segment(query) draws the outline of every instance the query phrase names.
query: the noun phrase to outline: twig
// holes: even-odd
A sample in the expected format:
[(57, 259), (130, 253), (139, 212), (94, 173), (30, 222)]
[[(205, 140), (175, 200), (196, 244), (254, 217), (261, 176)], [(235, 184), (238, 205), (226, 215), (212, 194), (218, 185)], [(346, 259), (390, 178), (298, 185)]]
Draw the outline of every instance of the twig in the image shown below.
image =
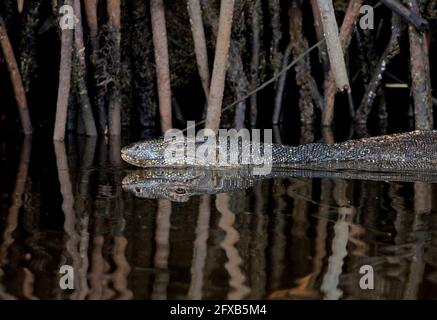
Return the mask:
[[(363, 2), (363, 0), (357, 0), (353, 1), (350, 1), (341, 27), (339, 36), (341, 45), (344, 51), (347, 49), (350, 43), (352, 36), (355, 24), (360, 13), (360, 9)], [(324, 85), (325, 93), (324, 92), (325, 100), (325, 106), (322, 115), (322, 126), (328, 126), (332, 125), (333, 118), (334, 114), (334, 106), (336, 90), (336, 84), (334, 80), (334, 76), (332, 70), (328, 73), (328, 77), (325, 81)], [(319, 2), (323, 2), (325, 0), (318, 0)]]
[(0, 15), (0, 43), (2, 50), (7, 66), (9, 73), (17, 104), (21, 122), (22, 128), (25, 135), (32, 135), (32, 127), (28, 107), (27, 100), (21, 76), (19, 70), (17, 62), (11, 43), (7, 34), (6, 27), (3, 19)]
[[(235, 25), (230, 28), (234, 30), (231, 35), (226, 66), (225, 74), (233, 94), (239, 99), (247, 93), (250, 87), (249, 81), (244, 70), (244, 66), (242, 54), (243, 49), (241, 43), (235, 39), (231, 39), (234, 33), (236, 37), (240, 36), (240, 31), (243, 27), (243, 19), (240, 17), (245, 3), (242, 1), (235, 4), (236, 5), (233, 9), (233, 15), (235, 15)], [(211, 1), (207, 0), (203, 0), (205, 17), (206, 24), (210, 26), (213, 36), (217, 40), (219, 31), (219, 21), (220, 15)], [(246, 110), (246, 103), (240, 102), (237, 107), (234, 114), (234, 126), (240, 128), (244, 126)]]
[(206, 99), (208, 99), (209, 94), (210, 76), (208, 58), (204, 28), (202, 18), (202, 12), (199, 0), (188, 0), (188, 9), (193, 37), (195, 52), (199, 74), (201, 80), (205, 95)]
[(24, 0), (17, 0), (17, 4), (18, 12), (21, 13), (22, 13), (24, 6)]
[(98, 0), (88, 0), (84, 1), (84, 5), (86, 16), (88, 29), (90, 34), (91, 52), (91, 59), (90, 59), (94, 69), (94, 78), (97, 92), (96, 96), (98, 127), (99, 133), (104, 134), (106, 130), (107, 120), (107, 116), (104, 104), (104, 100), (103, 98), (104, 94), (103, 90), (104, 86), (99, 86), (99, 76), (97, 70), (97, 65), (99, 45), (98, 36), (98, 31), (97, 10)]
[(274, 74), (278, 72), (281, 66), (282, 56), (279, 47), (282, 38), (281, 9), (280, 0), (269, 0), (268, 2), (270, 14), (271, 27), (272, 31), (271, 50), (271, 61)]
[[(228, 61), (229, 67), (227, 71), (227, 77), (230, 87), (237, 99), (239, 99), (247, 94), (250, 88), (250, 84), (245, 72), (244, 68), (243, 55), (242, 51), (241, 44), (236, 41), (231, 40), (228, 56)], [(237, 130), (243, 128), (245, 123), (246, 107), (246, 101), (241, 101), (238, 105), (235, 110), (234, 117), (234, 126)]]
[[(261, 46), (261, 27), (263, 15), (261, 3), (261, 0), (253, 0), (251, 8), (251, 23), (252, 35), (251, 62), (250, 66), (251, 78), (250, 77), (251, 85), (251, 90), (255, 89), (258, 85), (259, 81), (260, 52)], [(255, 94), (251, 96), (250, 103), (250, 122), (251, 126), (255, 126), (257, 121), (258, 114), (257, 95)]]
[(37, 53), (36, 50), (37, 35), (39, 28), (43, 28), (40, 26), (43, 3), (40, 1), (32, 1), (27, 4), (26, 9), (23, 15), (23, 26), (21, 34), (22, 35), (20, 43), (20, 68), (24, 87), (27, 94), (29, 91), (32, 78), (38, 67), (38, 62), (36, 58)]
[[(317, 40), (319, 41), (323, 39), (323, 30), (321, 18), (319, 9), (317, 4), (317, 0), (310, 0), (313, 15), (314, 19), (314, 26), (316, 34)], [(322, 64), (323, 69), (326, 74), (329, 70), (329, 58), (327, 54), (327, 49), (325, 45), (324, 45), (319, 48), (319, 58)]]
[(77, 65), (78, 69), (77, 76), (78, 93), (80, 102), (81, 109), (81, 113), (85, 128), (86, 135), (91, 136), (96, 136), (97, 134), (93, 113), (91, 108), (91, 104), (89, 99), (86, 81), (86, 71), (85, 50), (83, 36), (81, 8), (80, 0), (74, 0), (74, 9), (76, 17), (79, 20), (74, 29), (75, 39), (75, 50), (78, 62)]
[[(56, 118), (55, 122), (54, 139), (56, 141), (63, 141), (65, 137), (65, 133), (69, 100), (70, 96), (71, 82), (72, 53), (73, 43), (73, 30), (67, 28), (61, 31), (61, 53), (59, 73), (59, 82), (57, 102)], [(73, 5), (73, 0), (66, 0), (64, 5)]]
[(382, 79), (382, 74), (386, 69), (387, 65), (400, 51), (399, 44), (399, 40), (401, 33), (401, 23), (399, 18), (397, 15), (393, 15), (392, 20), (392, 32), (390, 40), (375, 69), (372, 77), (366, 89), (364, 96), (358, 109), (356, 117), (356, 121), (361, 124), (365, 124), (373, 102), (376, 96), (377, 91)]
[(418, 31), (423, 32), (429, 29), (429, 24), (427, 20), (423, 19), (420, 15), (404, 6), (396, 0), (381, 0), (381, 4), (382, 3), (402, 18), (410, 24), (414, 26)]
[[(414, 103), (415, 125), (416, 129), (423, 130), (429, 130), (433, 128), (433, 115), (431, 95), (431, 88), (430, 77), (429, 60), (427, 44), (425, 39), (425, 35), (421, 34), (411, 26), (409, 26), (410, 58), (410, 63), (412, 82), (412, 88)], [(420, 13), (420, 8), (417, 0), (407, 0), (406, 2), (413, 12), (419, 15)]]
[(345, 63), (343, 50), (339, 35), (338, 27), (336, 21), (334, 8), (331, 0), (318, 0), (319, 9), (321, 14), (324, 33), (328, 50), (328, 54), (336, 85), (338, 90), (343, 91), (345, 90), (350, 91), (350, 86)]
[[(317, 83), (311, 74), (310, 56), (306, 56), (298, 62), (295, 67), (296, 75), (296, 81), (300, 88), (300, 95), (299, 104), (301, 124), (307, 126), (313, 125), (314, 115), (314, 104), (321, 110), (323, 109), (324, 101), (317, 87)], [(297, 56), (307, 50), (309, 46), (303, 30), (303, 14), (301, 8), (303, 1), (293, 1), (289, 9), (289, 30), (291, 42), (290, 41), (293, 56)]]
[[(246, 28), (244, 11), (246, 3), (245, 1), (236, 1), (233, 10), (234, 14), (231, 39), (228, 56), (228, 60), (227, 79), (231, 89), (236, 97), (238, 99), (246, 95), (250, 88), (250, 83), (246, 74), (245, 69), (244, 55), (245, 53), (245, 42), (240, 40), (244, 37), (243, 33)], [(245, 126), (246, 114), (246, 101), (239, 103), (234, 112), (234, 127), (238, 130)]]
[(163, 0), (151, 0), (150, 3), (153, 39), (158, 86), (159, 106), (161, 125), (161, 129), (163, 133), (172, 127), (171, 91), (168, 49), (166, 24)]
[[(288, 73), (282, 73), (279, 78), (275, 97), (274, 105), (274, 109), (272, 119), (272, 124), (275, 125), (279, 123), (280, 122), (280, 118), (282, 107), (283, 96), (285, 85), (287, 74)], [(286, 67), (289, 63), (290, 57), (291, 59), (292, 46), (290, 43), (287, 47), (283, 56), (283, 67), (282, 69), (286, 68)]]
[(120, 0), (107, 0), (107, 9), (109, 21), (111, 41), (112, 49), (111, 47), (113, 66), (112, 64), (113, 73), (112, 77), (115, 78), (109, 99), (108, 115), (109, 131), (110, 135), (121, 135), (121, 104), (119, 84), (119, 74), (121, 59), (120, 45), (121, 39), (121, 34), (120, 29), (121, 25)]
[(220, 119), (223, 96), (228, 55), (231, 36), (232, 22), (233, 16), (234, 0), (221, 0), (220, 16), (215, 56), (210, 91), (208, 102), (208, 108), (206, 120), (206, 127), (215, 131), (219, 129), (220, 123)]

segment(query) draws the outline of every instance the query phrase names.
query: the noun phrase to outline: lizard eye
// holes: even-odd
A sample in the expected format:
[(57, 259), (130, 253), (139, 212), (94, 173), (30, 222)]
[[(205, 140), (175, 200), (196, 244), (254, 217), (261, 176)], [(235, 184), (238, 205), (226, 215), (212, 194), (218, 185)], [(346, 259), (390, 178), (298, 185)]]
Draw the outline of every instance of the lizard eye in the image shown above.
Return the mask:
[(135, 190), (137, 193), (141, 193), (139, 192), (141, 191), (139, 187), (136, 187)]
[(177, 194), (182, 195), (186, 194), (186, 190), (182, 188), (176, 188), (175, 191)]

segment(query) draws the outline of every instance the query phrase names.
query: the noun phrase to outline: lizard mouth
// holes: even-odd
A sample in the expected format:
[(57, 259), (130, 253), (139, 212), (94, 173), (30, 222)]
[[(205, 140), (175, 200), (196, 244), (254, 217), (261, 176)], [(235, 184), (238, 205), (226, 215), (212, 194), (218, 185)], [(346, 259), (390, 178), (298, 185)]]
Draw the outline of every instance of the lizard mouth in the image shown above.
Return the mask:
[(129, 154), (130, 152), (128, 147), (123, 147), (121, 150), (121, 156), (122, 160), (130, 164), (133, 164), (134, 160)]
[(131, 156), (129, 150), (128, 150), (124, 148), (121, 151), (121, 157), (123, 161), (132, 165), (145, 168), (156, 167), (163, 166), (163, 165), (160, 161), (151, 159), (135, 159), (137, 158)]
[(127, 149), (126, 151), (124, 147), (121, 151), (121, 156), (122, 160), (128, 163), (131, 163), (131, 156), (130, 158), (128, 154), (127, 153)]

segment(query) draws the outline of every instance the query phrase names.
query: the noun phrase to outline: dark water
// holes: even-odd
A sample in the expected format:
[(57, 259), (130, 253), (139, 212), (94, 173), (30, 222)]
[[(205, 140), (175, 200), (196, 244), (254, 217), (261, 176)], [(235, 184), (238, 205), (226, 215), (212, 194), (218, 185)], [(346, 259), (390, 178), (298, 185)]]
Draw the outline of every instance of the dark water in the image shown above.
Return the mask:
[[(119, 151), (124, 142), (81, 139), (53, 146), (49, 139), (35, 137), (33, 141), (5, 141), (0, 144), (1, 159), (0, 166), (0, 298), (35, 299), (251, 299), (269, 298), (284, 299), (433, 299), (437, 297), (437, 242), (436, 189), (433, 185), (421, 183), (393, 183), (355, 180), (305, 179), (291, 178), (259, 181), (253, 188), (229, 194), (194, 197), (182, 204), (161, 200), (138, 199), (121, 189), (121, 180), (131, 168), (120, 161)], [(74, 290), (62, 290), (59, 285), (61, 265), (71, 265), (74, 269)], [(374, 271), (374, 290), (360, 289), (360, 267), (370, 265)]]

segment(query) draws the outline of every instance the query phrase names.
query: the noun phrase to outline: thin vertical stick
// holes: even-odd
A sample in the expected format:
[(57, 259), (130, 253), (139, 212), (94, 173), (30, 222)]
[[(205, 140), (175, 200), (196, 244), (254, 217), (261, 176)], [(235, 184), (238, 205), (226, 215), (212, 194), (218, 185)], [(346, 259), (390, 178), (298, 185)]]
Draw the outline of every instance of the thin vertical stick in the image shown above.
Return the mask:
[(208, 99), (209, 93), (210, 77), (207, 48), (204, 29), (202, 17), (202, 12), (199, 0), (188, 0), (188, 4), (187, 6), (190, 19), (191, 27), (193, 36), (194, 46), (196, 58), (199, 74), (205, 94), (207, 100)]
[[(249, 90), (250, 84), (245, 72), (241, 46), (235, 41), (231, 41), (228, 54), (228, 63), (229, 67), (227, 70), (227, 78), (231, 89), (234, 93), (238, 101), (245, 96)], [(245, 126), (246, 102), (243, 100), (237, 103), (234, 114), (234, 127), (238, 130)]]
[[(415, 27), (418, 31), (423, 32), (429, 29), (429, 25), (428, 21), (421, 17), (420, 10), (413, 9), (410, 3), (406, 3), (410, 6), (411, 11), (397, 0), (381, 0), (381, 3), (390, 9), (411, 25)], [(431, 1), (430, 3), (431, 7), (432, 5)], [(434, 5), (435, 8), (435, 2)]]
[[(251, 76), (251, 91), (257, 88), (259, 81), (260, 52), (261, 46), (261, 31), (262, 17), (263, 13), (262, 11), (261, 0), (254, 0), (251, 9), (252, 9), (251, 14), (252, 43), (251, 62), (250, 66)], [(257, 119), (258, 115), (257, 94), (255, 92), (250, 98), (250, 122), (251, 126), (256, 126)]]
[(28, 4), (23, 14), (22, 21), (23, 26), (21, 31), (20, 50), (19, 48), (20, 55), (19, 64), (24, 87), (26, 94), (30, 91), (31, 82), (33, 82), (35, 73), (38, 67), (37, 54), (37, 44), (38, 34), (41, 27), (42, 11), (45, 4), (41, 1), (30, 1)]
[(121, 9), (120, 0), (108, 0), (107, 3), (107, 7), (109, 23), (112, 26), (116, 29), (119, 30), (121, 25)]
[[(295, 67), (296, 75), (296, 82), (300, 89), (300, 95), (299, 104), (301, 124), (308, 127), (313, 125), (314, 119), (314, 107), (315, 105), (321, 109), (323, 108), (323, 99), (318, 90), (316, 82), (311, 74), (310, 56), (305, 56), (297, 62)], [(303, 1), (294, 1), (289, 8), (289, 25), (290, 43), (293, 56), (298, 56), (308, 50), (309, 46), (308, 41), (305, 36), (303, 25), (303, 13), (301, 8), (303, 4)]]
[[(316, 34), (317, 40), (319, 41), (323, 39), (323, 30), (321, 18), (320, 13), (320, 11), (317, 4), (317, 0), (310, 0), (313, 15), (314, 19), (314, 26)], [(319, 49), (319, 58), (322, 64), (323, 68), (323, 69), (326, 73), (329, 69), (329, 59), (327, 55), (327, 49), (325, 44), (323, 44)]]
[(95, 64), (97, 59), (96, 57), (98, 48), (99, 47), (98, 42), (98, 31), (97, 10), (98, 0), (84, 0), (84, 5), (86, 16), (88, 28), (89, 28), (90, 36), (92, 51), (91, 61)]
[[(354, 29), (355, 24), (360, 13), (360, 9), (364, 0), (355, 0), (350, 2), (343, 21), (340, 31), (339, 37), (342, 48), (345, 50), (347, 49), (350, 43)], [(325, 91), (324, 95), (325, 97), (325, 105), (322, 116), (322, 126), (328, 126), (332, 125), (333, 118), (334, 114), (334, 109), (335, 95), (337, 90), (336, 87), (336, 83), (332, 69), (328, 72), (328, 79), (325, 79), (324, 87)], [(325, 0), (316, 0), (319, 2), (323, 2)], [(330, 49), (328, 44), (328, 54)], [(331, 63), (331, 69), (332, 67), (332, 61)], [(322, 19), (323, 21), (323, 14)]]
[(363, 98), (359, 107), (357, 111), (355, 119), (358, 124), (362, 125), (366, 124), (368, 116), (371, 110), (372, 105), (379, 87), (382, 80), (382, 75), (386, 69), (387, 64), (400, 52), (399, 42), (401, 34), (402, 28), (400, 18), (396, 15), (392, 15), (392, 24), (391, 28), (392, 32), (390, 40), (385, 49), (378, 63), (373, 72), (372, 78), (368, 84)]
[(113, 77), (115, 78), (114, 85), (111, 91), (109, 102), (109, 110), (108, 114), (109, 126), (109, 135), (121, 135), (121, 102), (119, 88), (119, 84), (120, 56), (120, 43), (121, 39), (120, 26), (120, 0), (107, 0), (107, 9), (110, 27), (111, 27), (110, 34), (113, 39), (112, 43), (113, 49), (112, 48), (113, 58)]
[(331, 65), (331, 69), (333, 72), (338, 91), (346, 90), (350, 91), (350, 87), (344, 58), (344, 54), (340, 40), (338, 28), (335, 16), (335, 12), (333, 7), (332, 0), (318, 0), (319, 9), (322, 17), (322, 21), (326, 42), (328, 49), (328, 54)]
[(153, 36), (153, 41), (155, 56), (156, 67), (158, 86), (159, 107), (162, 131), (164, 132), (172, 127), (172, 117), (170, 75), (169, 65), (168, 46), (165, 15), (163, 0), (150, 0), (151, 19)]
[(19, 13), (22, 13), (24, 6), (24, 0), (17, 0), (17, 5)]
[(96, 104), (97, 102), (97, 107), (98, 129), (101, 134), (105, 133), (107, 121), (107, 115), (105, 109), (102, 88), (99, 84), (99, 77), (97, 73), (97, 65), (99, 45), (98, 36), (98, 29), (97, 10), (98, 0), (84, 0), (84, 6), (86, 15), (87, 23), (90, 35), (90, 40), (92, 52), (91, 53), (91, 61), (93, 65), (94, 71), (95, 82), (97, 93)]
[(7, 34), (6, 29), (3, 18), (0, 15), (0, 43), (7, 66), (9, 73), (17, 104), (21, 122), (22, 128), (25, 135), (32, 135), (32, 127), (24, 88), (22, 80), (17, 63), (11, 43)]
[(281, 0), (269, 0), (268, 3), (270, 14), (270, 22), (272, 31), (271, 50), (271, 62), (274, 74), (276, 74), (280, 69), (282, 61), (282, 55), (279, 48), (282, 37), (281, 11)]
[[(272, 124), (275, 125), (279, 124), (281, 115), (283, 96), (286, 82), (287, 74), (288, 73), (282, 73), (279, 78), (275, 97), (274, 108), (272, 119)], [(282, 69), (283, 70), (286, 68), (289, 63), (290, 57), (291, 59), (292, 47), (290, 43), (287, 47), (283, 56)]]
[[(69, 98), (70, 94), (71, 82), (72, 51), (73, 43), (73, 30), (66, 28), (68, 29), (61, 30), (61, 52), (59, 76), (59, 82), (57, 102), (56, 118), (55, 122), (54, 139), (56, 141), (63, 141), (65, 137), (65, 133)], [(66, 0), (64, 5), (73, 5), (72, 0)]]
[[(414, 102), (415, 128), (419, 130), (429, 130), (433, 128), (433, 118), (431, 93), (430, 72), (428, 50), (425, 35), (418, 32), (411, 24), (409, 27), (410, 57), (410, 63), (412, 82), (412, 89)], [(415, 14), (420, 14), (420, 8), (417, 0), (406, 0), (407, 4)]]
[(83, 120), (85, 128), (86, 135), (91, 136), (96, 136), (97, 132), (96, 128), (89, 98), (88, 93), (86, 82), (86, 71), (85, 50), (83, 36), (81, 8), (80, 0), (74, 0), (74, 7), (75, 15), (78, 20), (74, 30), (75, 38), (75, 49), (78, 62), (77, 83), (79, 91), (79, 96), (81, 108), (81, 113)]
[(211, 82), (210, 93), (208, 100), (208, 109), (206, 121), (206, 127), (216, 131), (219, 129), (220, 123), (220, 119), (224, 88), (227, 64), (231, 35), (233, 15), (234, 0), (221, 0), (221, 4), (217, 40), (213, 70)]

